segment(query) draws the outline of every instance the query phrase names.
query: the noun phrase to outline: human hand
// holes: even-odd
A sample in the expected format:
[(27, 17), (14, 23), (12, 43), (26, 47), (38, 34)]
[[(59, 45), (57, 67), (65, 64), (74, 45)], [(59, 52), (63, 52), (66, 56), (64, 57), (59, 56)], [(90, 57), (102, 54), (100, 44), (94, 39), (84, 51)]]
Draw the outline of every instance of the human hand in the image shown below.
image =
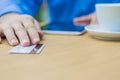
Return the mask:
[(84, 26), (92, 24), (97, 24), (98, 22), (97, 17), (95, 12), (93, 13), (88, 15), (75, 18), (73, 21), (75, 25), (79, 25)]
[(20, 43), (22, 46), (28, 46), (32, 43), (33, 44), (38, 44), (40, 40), (43, 35), (40, 29), (39, 23), (31, 16), (27, 15), (22, 15), (15, 13), (10, 13), (6, 14), (0, 17), (0, 43), (2, 40), (1, 41), (2, 36), (5, 36), (7, 39), (10, 45), (14, 46)]

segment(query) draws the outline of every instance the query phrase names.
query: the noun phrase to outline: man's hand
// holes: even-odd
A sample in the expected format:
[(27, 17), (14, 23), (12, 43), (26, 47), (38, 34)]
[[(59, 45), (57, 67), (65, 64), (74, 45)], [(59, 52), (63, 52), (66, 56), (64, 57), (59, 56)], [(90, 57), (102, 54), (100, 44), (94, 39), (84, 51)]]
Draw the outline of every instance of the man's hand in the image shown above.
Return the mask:
[(92, 24), (97, 24), (98, 22), (97, 17), (95, 12), (93, 13), (88, 15), (75, 18), (73, 21), (75, 25), (79, 25), (84, 26)]
[(40, 40), (40, 39), (42, 36), (43, 35), (39, 27), (40, 27), (38, 22), (31, 16), (27, 15), (22, 15), (15, 13), (10, 13), (6, 14), (0, 17), (0, 42), (2, 41), (1, 38), (3, 36), (5, 36), (7, 39), (10, 45), (14, 46), (20, 43), (22, 46), (28, 46), (32, 43), (33, 44), (38, 44)]

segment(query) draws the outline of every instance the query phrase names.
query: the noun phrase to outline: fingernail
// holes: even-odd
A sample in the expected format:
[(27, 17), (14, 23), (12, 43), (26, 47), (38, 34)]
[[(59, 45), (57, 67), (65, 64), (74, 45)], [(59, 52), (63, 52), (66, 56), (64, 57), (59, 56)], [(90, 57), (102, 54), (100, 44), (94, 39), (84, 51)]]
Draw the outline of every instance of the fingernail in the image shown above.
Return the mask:
[(18, 42), (14, 39), (11, 40), (11, 45), (17, 45)]
[(29, 46), (29, 41), (25, 39), (24, 39), (21, 44), (23, 46)]
[(33, 40), (34, 44), (38, 43), (40, 40), (41, 39), (36, 38), (34, 39)]

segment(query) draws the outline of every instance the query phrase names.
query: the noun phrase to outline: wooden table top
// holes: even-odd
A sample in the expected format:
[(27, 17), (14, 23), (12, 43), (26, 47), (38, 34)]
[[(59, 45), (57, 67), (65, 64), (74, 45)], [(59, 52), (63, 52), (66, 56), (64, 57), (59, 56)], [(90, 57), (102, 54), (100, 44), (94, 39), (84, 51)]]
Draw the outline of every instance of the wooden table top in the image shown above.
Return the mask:
[(8, 52), (12, 47), (13, 46), (9, 46), (6, 40), (3, 41), (1, 45), (0, 43), (0, 80), (120, 80), (120, 41), (108, 41), (98, 40), (93, 38), (89, 35), (87, 34), (83, 34), (85, 35), (77, 36), (73, 36), (53, 35), (45, 35), (44, 40), (44, 41), (40, 42), (46, 44), (46, 46), (41, 53), (42, 54), (9, 54)]

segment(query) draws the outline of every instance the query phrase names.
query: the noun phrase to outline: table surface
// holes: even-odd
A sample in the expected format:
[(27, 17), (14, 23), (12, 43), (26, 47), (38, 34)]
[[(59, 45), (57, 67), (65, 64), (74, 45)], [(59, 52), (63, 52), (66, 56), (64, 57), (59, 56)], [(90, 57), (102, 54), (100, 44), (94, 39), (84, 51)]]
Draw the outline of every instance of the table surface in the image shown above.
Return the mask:
[(44, 41), (40, 42), (46, 44), (46, 46), (41, 53), (42, 54), (9, 54), (8, 52), (12, 47), (13, 46), (9, 46), (6, 40), (3, 40), (2, 44), (0, 44), (0, 80), (120, 80), (120, 41), (110, 41), (98, 40), (93, 38), (88, 34), (86, 32), (86, 34), (79, 36), (75, 36), (55, 35), (45, 35), (44, 37)]

